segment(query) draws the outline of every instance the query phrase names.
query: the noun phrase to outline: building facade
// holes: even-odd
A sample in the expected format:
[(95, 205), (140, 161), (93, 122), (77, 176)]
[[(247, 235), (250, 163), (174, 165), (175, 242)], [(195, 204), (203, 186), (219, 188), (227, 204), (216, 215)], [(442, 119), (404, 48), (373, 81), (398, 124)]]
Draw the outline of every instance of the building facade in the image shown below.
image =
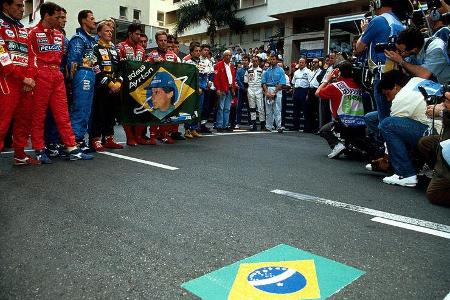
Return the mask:
[[(369, 0), (307, 0), (297, 1), (275, 0), (240, 0), (237, 16), (245, 19), (246, 25), (242, 33), (236, 34), (225, 28), (218, 31), (216, 42), (224, 47), (237, 46), (246, 49), (263, 46), (267, 48), (272, 43), (283, 45), (283, 54), (287, 63), (296, 60), (301, 56), (306, 56), (310, 58), (314, 56), (323, 56), (331, 50), (346, 51), (351, 50), (352, 42), (355, 35), (359, 34), (359, 20), (369, 8)], [(179, 36), (180, 41), (187, 44), (194, 40), (204, 42), (209, 42), (209, 38), (206, 34), (207, 24), (203, 23), (189, 29)], [(167, 11), (164, 25), (173, 31), (176, 23), (176, 11), (182, 0), (172, 0), (173, 10)]]
[[(171, 10), (174, 2), (167, 0), (95, 0), (91, 1), (69, 0), (51, 0), (64, 8), (68, 11), (67, 25), (65, 29), (68, 37), (72, 36), (79, 25), (77, 19), (78, 12), (85, 9), (92, 10), (97, 22), (109, 18), (111, 18), (117, 21), (116, 36), (116, 40), (122, 40), (126, 34), (127, 26), (132, 22), (138, 22), (144, 25), (146, 33), (149, 37), (151, 47), (154, 43), (153, 38), (155, 32), (159, 30), (167, 30), (168, 28), (164, 26), (164, 21), (165, 11)], [(28, 27), (37, 23), (39, 19), (39, 11), (36, 15), (36, 20), (30, 21), (30, 14), (32, 14), (32, 0), (26, 0), (26, 14), (23, 20), (24, 25)]]

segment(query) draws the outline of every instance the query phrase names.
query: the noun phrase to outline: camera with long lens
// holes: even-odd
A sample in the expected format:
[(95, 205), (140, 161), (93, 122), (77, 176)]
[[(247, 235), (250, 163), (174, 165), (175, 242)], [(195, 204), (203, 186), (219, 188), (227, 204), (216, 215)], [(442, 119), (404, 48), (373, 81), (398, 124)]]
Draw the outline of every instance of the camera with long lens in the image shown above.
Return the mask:
[(446, 84), (437, 88), (433, 86), (419, 86), (418, 88), (428, 105), (433, 105), (442, 102), (444, 94), (450, 91), (450, 85)]
[(391, 51), (395, 51), (397, 50), (396, 46), (397, 36), (392, 36), (388, 38), (388, 42), (384, 43), (377, 43), (374, 48), (375, 52), (383, 52), (386, 50)]

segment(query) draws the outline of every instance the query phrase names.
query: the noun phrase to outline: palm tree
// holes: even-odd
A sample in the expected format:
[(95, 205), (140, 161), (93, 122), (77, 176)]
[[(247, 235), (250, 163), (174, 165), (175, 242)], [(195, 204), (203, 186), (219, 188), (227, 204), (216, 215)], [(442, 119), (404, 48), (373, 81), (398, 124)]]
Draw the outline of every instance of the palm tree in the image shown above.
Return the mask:
[(210, 37), (211, 48), (215, 46), (215, 38), (217, 34), (217, 28), (224, 26), (228, 26), (233, 31), (238, 33), (242, 31), (245, 25), (244, 19), (236, 17), (236, 11), (239, 6), (239, 0), (198, 0), (198, 4), (192, 1), (182, 4), (177, 12), (177, 18), (176, 33), (178, 34), (182, 33), (192, 25), (199, 25), (201, 21), (205, 21), (208, 25), (207, 29), (207, 33)]

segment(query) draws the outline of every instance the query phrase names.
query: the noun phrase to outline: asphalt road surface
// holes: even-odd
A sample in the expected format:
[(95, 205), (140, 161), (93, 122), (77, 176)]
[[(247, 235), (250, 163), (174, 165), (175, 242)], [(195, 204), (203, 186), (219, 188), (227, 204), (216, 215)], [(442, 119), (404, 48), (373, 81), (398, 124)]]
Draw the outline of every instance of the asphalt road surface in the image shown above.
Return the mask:
[[(362, 270), (364, 275), (334, 295), (331, 299), (444, 299), (450, 292), (450, 209), (431, 205), (426, 201), (423, 187), (413, 189), (382, 184), (382, 174), (370, 173), (364, 169), (364, 163), (345, 159), (329, 160), (327, 143), (315, 135), (299, 133), (256, 133), (250, 134), (215, 135), (170, 145), (145, 146), (114, 151), (119, 157), (98, 153), (91, 162), (70, 162), (57, 160), (51, 165), (32, 167), (12, 167), (11, 154), (3, 153), (0, 160), (0, 299), (198, 299), (180, 287), (183, 283), (280, 244), (286, 244)], [(401, 225), (407, 223), (407, 228), (372, 220), (396, 219), (398, 214)]]

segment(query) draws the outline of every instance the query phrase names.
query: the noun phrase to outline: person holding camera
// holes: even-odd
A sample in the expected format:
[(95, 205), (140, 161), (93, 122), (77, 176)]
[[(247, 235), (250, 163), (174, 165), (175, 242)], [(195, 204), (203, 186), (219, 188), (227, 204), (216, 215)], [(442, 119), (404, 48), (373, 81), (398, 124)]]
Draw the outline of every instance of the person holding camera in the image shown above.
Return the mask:
[[(418, 145), (419, 150), (422, 155), (429, 166), (434, 168), (433, 176), (428, 186), (426, 194), (429, 201), (434, 204), (450, 206), (450, 161), (447, 156), (450, 152), (450, 88), (447, 86), (446, 90), (443, 97), (444, 98), (442, 103), (428, 106), (427, 111), (427, 116), (438, 118), (442, 118), (443, 124), (443, 131), (441, 135), (434, 135), (421, 138)], [(444, 147), (440, 144), (443, 142)]]
[(408, 29), (400, 33), (395, 43), (396, 50), (384, 50), (386, 57), (398, 64), (400, 66), (407, 72), (413, 76), (434, 80), (442, 84), (447, 84), (450, 80), (450, 65), (448, 64), (447, 47), (444, 41), (437, 37), (432, 37), (425, 40), (420, 30), (416, 28), (408, 28)]
[(390, 117), (385, 118), (380, 125), (380, 131), (386, 143), (390, 161), (395, 174), (383, 179), (384, 183), (409, 187), (415, 187), (417, 183), (417, 174), (411, 153), (415, 151), (420, 138), (428, 131), (440, 132), (442, 123), (438, 120), (432, 122), (426, 115), (427, 106), (424, 97), (418, 87), (428, 85), (431, 81), (418, 77), (410, 78), (401, 71), (397, 70), (393, 70), (384, 74), (378, 86), (380, 92), (384, 94), (388, 101), (392, 102)]
[(362, 21), (361, 28), (363, 33), (356, 43), (355, 50), (355, 55), (362, 55), (367, 50), (367, 56), (368, 64), (374, 75), (374, 96), (377, 107), (379, 122), (388, 117), (390, 112), (389, 107), (390, 106), (386, 99), (382, 94), (378, 92), (378, 85), (381, 78), (381, 75), (385, 70), (384, 66), (386, 62), (386, 57), (383, 51), (379, 52), (375, 51), (375, 45), (382, 43), (386, 43), (389, 41), (389, 37), (395, 36), (405, 29), (405, 28), (398, 17), (393, 11), (394, 7), (398, 4), (396, 0), (379, 0), (375, 1), (371, 1), (371, 5), (376, 15), (370, 22), (366, 20)]
[(346, 148), (342, 140), (349, 143), (349, 139), (361, 137), (365, 137), (364, 109), (362, 91), (359, 85), (353, 79), (352, 64), (348, 61), (343, 61), (337, 64), (333, 72), (329, 74), (318, 88), (315, 94), (318, 97), (330, 99), (330, 105), (334, 121), (325, 125), (320, 129), (319, 133), (328, 143), (332, 150), (328, 156), (329, 159), (338, 158)]
[(449, 12), (448, 10), (450, 7), (450, 0), (428, 0), (427, 5), (429, 9), (429, 12), (427, 16), (427, 21), (430, 26), (432, 31), (433, 37), (438, 37), (442, 39), (448, 46), (450, 35), (450, 29), (447, 24), (445, 14)]

